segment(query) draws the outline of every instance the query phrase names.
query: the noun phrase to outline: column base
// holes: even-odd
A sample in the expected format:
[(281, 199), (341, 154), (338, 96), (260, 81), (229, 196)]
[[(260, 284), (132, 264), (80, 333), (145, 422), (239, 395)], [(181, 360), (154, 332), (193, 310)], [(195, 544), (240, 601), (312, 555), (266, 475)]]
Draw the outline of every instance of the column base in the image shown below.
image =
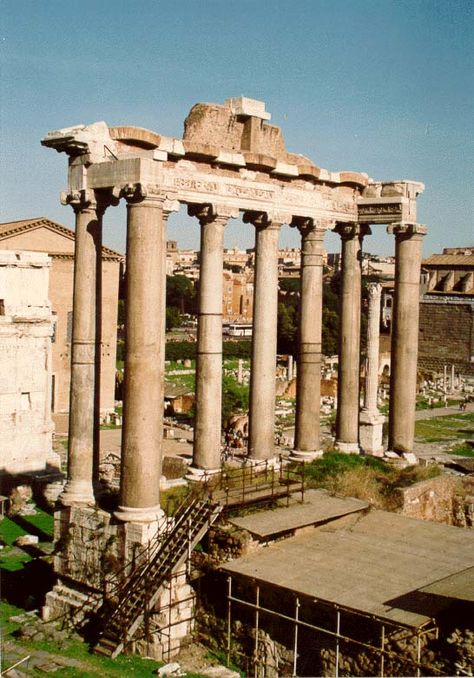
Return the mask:
[(311, 462), (312, 461), (323, 456), (323, 450), (307, 451), (303, 451), (294, 449), (296, 450), (292, 450), (289, 456), (289, 460), (298, 462), (305, 461)]
[(360, 447), (358, 443), (349, 443), (340, 441), (336, 441), (335, 445), (335, 449), (339, 452), (346, 454), (360, 454)]
[(377, 412), (371, 412), (363, 409), (360, 414), (359, 425), (360, 446), (365, 455), (382, 457), (384, 453), (382, 442), (383, 434), (383, 424), (385, 420), (385, 416)]
[(197, 467), (190, 466), (185, 476), (184, 475), (185, 479), (191, 482), (205, 482), (209, 479), (221, 472), (221, 468), (213, 469), (201, 469)]
[(151, 507), (135, 507), (119, 506), (117, 511), (114, 512), (114, 516), (119, 520), (123, 522), (149, 523), (162, 520), (164, 517), (164, 512), (159, 504)]
[(71, 480), (66, 483), (63, 491), (59, 497), (59, 503), (64, 506), (94, 506), (96, 502), (92, 482), (84, 481)]
[(416, 455), (412, 452), (398, 452), (393, 450), (389, 450), (384, 453), (384, 457), (392, 463), (403, 468), (410, 465), (418, 465), (419, 461)]

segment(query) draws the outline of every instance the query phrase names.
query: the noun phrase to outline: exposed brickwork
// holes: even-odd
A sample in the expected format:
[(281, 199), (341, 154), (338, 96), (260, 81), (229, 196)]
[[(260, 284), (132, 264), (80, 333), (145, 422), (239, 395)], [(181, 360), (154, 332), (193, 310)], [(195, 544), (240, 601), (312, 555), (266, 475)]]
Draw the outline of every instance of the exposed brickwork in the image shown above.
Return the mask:
[(458, 301), (440, 300), (435, 302), (422, 300), (420, 304), (420, 313), (419, 350), (418, 365), (423, 368), (442, 372), (444, 365), (454, 364), (456, 369), (462, 373), (474, 375), (474, 362), (470, 362), (474, 355), (474, 297), (469, 301)]

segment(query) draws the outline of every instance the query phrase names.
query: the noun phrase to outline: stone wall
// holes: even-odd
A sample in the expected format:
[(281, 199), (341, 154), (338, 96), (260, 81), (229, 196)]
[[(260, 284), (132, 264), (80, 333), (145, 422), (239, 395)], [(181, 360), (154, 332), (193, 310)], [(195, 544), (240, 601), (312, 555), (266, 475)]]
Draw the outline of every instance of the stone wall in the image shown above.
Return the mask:
[(417, 483), (407, 488), (401, 488), (397, 490), (398, 496), (399, 512), (409, 517), (436, 522), (459, 527), (474, 528), (474, 476), (460, 477), (445, 475)]
[(29, 252), (0, 251), (0, 375), (0, 426), (1, 434), (0, 457), (0, 474), (14, 475), (33, 472), (56, 471), (60, 466), (59, 456), (52, 452), (51, 389), (51, 340), (53, 329), (51, 307), (48, 297), (48, 283), (50, 260), (47, 255)]
[(439, 372), (443, 371), (444, 365), (455, 365), (455, 369), (463, 374), (474, 375), (474, 296), (469, 300), (444, 297), (434, 298), (424, 297), (420, 303), (419, 346), (418, 365), (422, 368)]

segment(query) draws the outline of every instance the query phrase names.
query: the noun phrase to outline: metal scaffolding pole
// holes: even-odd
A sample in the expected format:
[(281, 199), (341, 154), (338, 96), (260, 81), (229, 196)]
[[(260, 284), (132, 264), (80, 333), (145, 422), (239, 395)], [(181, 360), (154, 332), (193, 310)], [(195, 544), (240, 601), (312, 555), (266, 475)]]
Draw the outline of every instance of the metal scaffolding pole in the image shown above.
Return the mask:
[(386, 626), (382, 625), (381, 630), (381, 645), (380, 666), (380, 677), (383, 678), (384, 676), (384, 656), (385, 634), (385, 627)]
[(257, 678), (258, 670), (258, 653), (259, 631), (259, 620), (260, 598), (260, 589), (257, 583), (256, 588), (256, 594), (255, 617), (255, 634), (254, 657), (254, 674), (255, 678)]
[(299, 614), (299, 610), (300, 604), (299, 599), (297, 596), (295, 606), (295, 617), (294, 640), (293, 665), (293, 672), (292, 674), (293, 678), (297, 678), (297, 671), (298, 649), (298, 628)]
[(232, 579), (229, 575), (228, 580), (228, 600), (227, 623), (227, 667), (231, 666), (230, 665), (231, 645), (231, 612), (232, 590)]

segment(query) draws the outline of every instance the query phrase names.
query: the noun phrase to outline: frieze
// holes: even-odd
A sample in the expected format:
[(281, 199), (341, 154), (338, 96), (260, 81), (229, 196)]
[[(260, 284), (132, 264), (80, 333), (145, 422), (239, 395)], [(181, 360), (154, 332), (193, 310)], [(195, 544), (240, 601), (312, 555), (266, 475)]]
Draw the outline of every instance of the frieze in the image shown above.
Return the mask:
[(215, 182), (203, 180), (187, 177), (175, 177), (173, 183), (176, 188), (186, 189), (190, 190), (201, 191), (216, 193), (218, 192), (219, 184)]
[(386, 205), (358, 205), (358, 211), (360, 216), (369, 215), (401, 214), (403, 206), (402, 203), (393, 203)]
[(257, 187), (243, 186), (232, 184), (222, 184), (223, 191), (225, 194), (237, 197), (243, 197), (267, 200), (273, 199), (275, 191), (263, 189)]

